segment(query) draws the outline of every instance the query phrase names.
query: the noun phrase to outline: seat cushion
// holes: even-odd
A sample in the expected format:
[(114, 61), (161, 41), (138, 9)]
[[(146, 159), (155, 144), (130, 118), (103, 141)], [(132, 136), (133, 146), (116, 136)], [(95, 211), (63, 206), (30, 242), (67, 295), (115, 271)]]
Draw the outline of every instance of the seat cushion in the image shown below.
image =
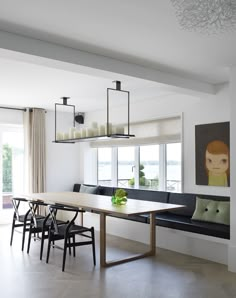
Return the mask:
[(192, 220), (197, 220), (211, 222), (228, 225), (230, 224), (230, 202), (220, 201), (202, 199), (197, 197), (196, 202), (196, 208), (194, 213), (192, 217)]
[[(230, 239), (230, 227), (222, 224), (205, 222), (201, 221), (195, 221), (190, 218), (192, 217), (190, 217), (174, 214), (167, 212), (163, 213), (157, 213), (156, 216), (156, 225), (169, 228), (180, 230), (211, 236), (227, 239)], [(149, 218), (148, 221), (149, 223)]]
[(97, 194), (98, 188), (98, 186), (90, 186), (82, 184), (81, 183), (80, 190), (79, 192), (84, 193), (93, 194)]

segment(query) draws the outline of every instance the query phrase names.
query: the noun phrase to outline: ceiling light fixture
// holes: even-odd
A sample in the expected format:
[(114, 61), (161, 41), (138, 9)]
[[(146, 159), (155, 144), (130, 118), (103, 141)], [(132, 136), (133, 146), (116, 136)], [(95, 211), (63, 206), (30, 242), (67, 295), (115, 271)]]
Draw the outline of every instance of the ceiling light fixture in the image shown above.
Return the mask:
[(211, 34), (222, 33), (226, 31), (231, 31), (236, 28), (236, 0), (171, 0), (173, 5), (176, 10), (176, 15), (179, 21), (181, 28), (186, 30), (200, 32), (200, 33)]
[[(121, 88), (121, 81), (114, 81), (115, 85), (115, 88), (107, 88), (107, 120), (105, 124), (98, 125), (98, 122), (93, 122), (90, 127), (83, 126), (78, 128), (75, 125), (75, 119), (77, 122), (75, 114), (75, 106), (67, 104), (68, 97), (62, 97), (64, 103), (55, 103), (55, 143), (72, 143), (84, 141), (92, 141), (102, 139), (117, 138), (115, 139), (124, 138), (128, 138), (136, 136), (131, 134), (130, 133), (130, 95), (129, 91), (123, 90)], [(115, 125), (111, 116), (112, 108), (114, 113), (114, 107), (111, 103), (113, 95), (116, 102), (118, 95), (121, 95), (121, 94), (126, 96), (125, 101), (127, 105), (127, 112), (123, 112), (119, 115), (118, 119), (122, 118), (121, 116), (127, 116), (127, 122), (122, 124)], [(73, 111), (72, 118), (73, 118), (72, 127), (68, 128), (66, 132), (58, 131), (58, 123), (57, 106), (61, 106), (72, 107)], [(124, 99), (122, 95), (122, 99)]]

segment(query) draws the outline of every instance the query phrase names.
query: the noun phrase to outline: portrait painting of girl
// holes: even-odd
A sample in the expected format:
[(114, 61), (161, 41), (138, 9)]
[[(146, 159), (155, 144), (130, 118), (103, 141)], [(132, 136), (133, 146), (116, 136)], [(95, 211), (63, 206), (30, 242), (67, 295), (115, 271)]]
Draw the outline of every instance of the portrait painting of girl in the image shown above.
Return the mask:
[(213, 186), (229, 186), (228, 184), (229, 172), (229, 149), (227, 145), (223, 142), (219, 140), (215, 140), (207, 144), (205, 155), (205, 165), (207, 173), (208, 179), (208, 185)]
[(220, 122), (216, 123), (203, 124), (195, 125), (195, 157), (196, 185), (201, 185), (223, 187), (230, 187), (230, 122)]

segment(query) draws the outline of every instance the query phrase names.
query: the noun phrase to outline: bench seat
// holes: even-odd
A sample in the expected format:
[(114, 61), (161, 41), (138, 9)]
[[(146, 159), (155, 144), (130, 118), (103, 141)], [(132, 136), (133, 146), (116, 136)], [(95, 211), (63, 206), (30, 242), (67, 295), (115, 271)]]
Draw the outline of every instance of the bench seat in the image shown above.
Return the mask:
[[(226, 239), (230, 239), (230, 227), (226, 225), (220, 224), (201, 221), (193, 220), (188, 216), (173, 214), (166, 212), (164, 213), (160, 213), (156, 214), (156, 225), (168, 228), (185, 231), (200, 234), (216, 237)], [(148, 223), (150, 222), (148, 217)]]
[[(156, 225), (168, 228), (216, 237), (226, 239), (230, 239), (230, 226), (220, 224), (194, 220), (191, 219), (195, 209), (196, 201), (196, 197), (213, 200), (222, 201), (230, 201), (230, 197), (207, 195), (203, 195), (187, 193), (175, 193), (169, 192), (148, 190), (129, 188), (124, 188), (127, 192), (127, 198), (130, 199), (143, 200), (181, 205), (185, 205), (187, 207), (156, 214)], [(116, 215), (108, 215), (113, 217), (145, 223), (149, 223), (150, 222), (148, 213), (141, 215), (135, 215), (127, 217)], [(117, 188), (105, 186), (98, 186), (97, 194), (109, 196), (111, 197), (115, 192)], [(75, 184), (73, 191), (80, 192), (80, 184)], [(97, 214), (99, 212), (93, 211)], [(95, 186), (94, 184), (89, 186)]]

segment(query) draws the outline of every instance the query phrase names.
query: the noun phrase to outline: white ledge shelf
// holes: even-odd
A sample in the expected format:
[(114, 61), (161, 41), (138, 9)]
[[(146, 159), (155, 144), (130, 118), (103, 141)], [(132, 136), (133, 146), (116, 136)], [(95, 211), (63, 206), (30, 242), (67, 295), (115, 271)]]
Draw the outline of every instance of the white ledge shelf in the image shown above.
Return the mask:
[(126, 138), (126, 139), (131, 137), (135, 137), (135, 135), (127, 134), (111, 134), (109, 135), (102, 135), (90, 137), (78, 138), (69, 139), (61, 140), (56, 140), (52, 142), (57, 143), (67, 143), (72, 144), (78, 142), (92, 141), (101, 140), (107, 140), (112, 138), (117, 139), (121, 138), (122, 139)]

